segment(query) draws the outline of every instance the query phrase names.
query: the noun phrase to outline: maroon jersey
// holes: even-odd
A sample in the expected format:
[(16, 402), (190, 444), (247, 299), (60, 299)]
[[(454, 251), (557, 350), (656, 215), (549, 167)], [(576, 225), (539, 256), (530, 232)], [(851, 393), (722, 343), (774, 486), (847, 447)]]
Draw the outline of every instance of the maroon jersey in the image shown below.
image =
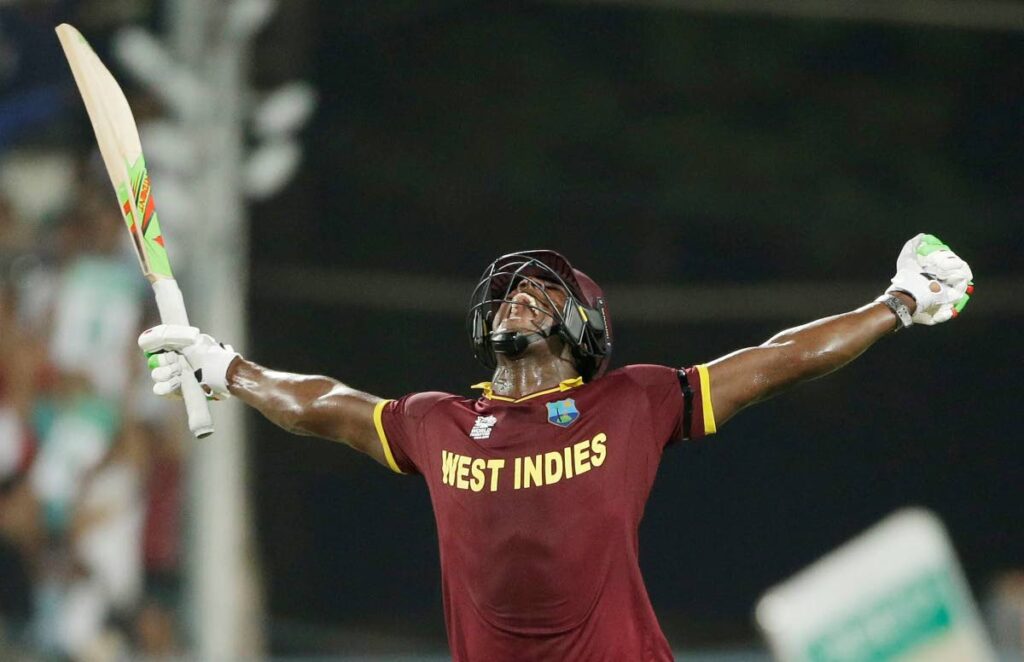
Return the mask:
[(496, 396), (485, 382), (483, 398), (474, 400), (439, 392), (418, 393), (377, 404), (375, 421), (388, 462), (396, 472), (423, 474), (429, 489), (438, 530), (445, 615), (451, 652), (455, 660), (671, 660), (671, 651), (652, 610), (638, 566), (638, 528), (664, 446), (677, 439), (696, 438), (715, 432), (707, 368), (702, 366), (680, 370), (654, 365), (630, 365), (586, 384), (579, 379), (565, 381), (558, 387), (517, 399)]

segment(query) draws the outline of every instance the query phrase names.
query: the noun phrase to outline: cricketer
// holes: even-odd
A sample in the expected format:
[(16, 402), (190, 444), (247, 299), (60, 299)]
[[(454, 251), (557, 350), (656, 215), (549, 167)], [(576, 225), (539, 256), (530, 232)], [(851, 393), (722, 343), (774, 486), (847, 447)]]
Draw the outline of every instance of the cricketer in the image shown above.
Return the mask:
[(878, 299), (857, 309), (780, 332), (764, 343), (688, 368), (633, 364), (607, 372), (613, 341), (610, 311), (598, 284), (556, 252), (539, 249), (499, 257), (485, 271), (472, 296), (466, 325), (477, 359), (494, 373), (473, 398), (439, 392), (413, 393), (392, 401), (359, 391), (331, 378), (278, 372), (256, 364), (193, 327), (162, 325), (143, 332), (138, 343), (148, 355), (156, 394), (173, 396), (181, 387), (181, 354), (210, 398), (233, 395), (287, 431), (341, 441), (399, 474), (419, 474), (426, 480), (435, 516), (440, 550), (443, 602), (450, 650), (454, 660), (672, 660), (672, 652), (653, 612), (638, 565), (638, 528), (664, 448), (672, 443), (712, 435), (737, 412), (794, 384), (825, 375), (850, 362), (881, 338), (913, 324), (932, 325), (956, 318), (974, 290), (969, 266), (933, 235), (919, 234), (904, 245), (891, 284)]

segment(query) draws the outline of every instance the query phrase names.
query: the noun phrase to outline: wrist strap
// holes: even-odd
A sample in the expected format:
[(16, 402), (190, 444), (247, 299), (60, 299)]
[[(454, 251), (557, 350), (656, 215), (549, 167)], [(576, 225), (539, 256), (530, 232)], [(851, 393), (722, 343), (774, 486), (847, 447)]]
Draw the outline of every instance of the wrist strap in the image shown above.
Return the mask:
[(894, 331), (899, 331), (900, 329), (909, 327), (913, 324), (912, 317), (908, 308), (899, 298), (891, 294), (887, 293), (878, 297), (875, 301), (883, 304), (891, 310), (897, 318), (899, 323)]

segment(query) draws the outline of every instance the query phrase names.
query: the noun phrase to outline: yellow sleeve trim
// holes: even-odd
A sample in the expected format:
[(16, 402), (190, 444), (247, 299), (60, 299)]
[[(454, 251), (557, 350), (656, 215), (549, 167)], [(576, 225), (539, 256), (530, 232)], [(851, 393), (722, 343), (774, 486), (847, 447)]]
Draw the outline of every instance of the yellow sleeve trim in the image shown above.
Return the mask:
[(710, 376), (706, 365), (698, 365), (697, 368), (700, 380), (700, 388), (701, 392), (704, 429), (705, 435), (710, 435), (716, 433), (716, 426), (711, 396)]
[(385, 455), (386, 460), (390, 468), (395, 472), (400, 474), (404, 473), (398, 466), (391, 451), (382, 423), (382, 415), (383, 409), (391, 400), (381, 400), (375, 406), (373, 414), (374, 424)]
[(517, 399), (494, 394), (492, 382), (481, 382), (470, 387), (476, 389), (482, 389), (484, 398), (490, 400), (497, 400), (506, 402), (517, 403), (548, 394), (570, 390), (584, 384), (582, 377), (578, 377), (562, 380), (558, 386), (526, 395)]

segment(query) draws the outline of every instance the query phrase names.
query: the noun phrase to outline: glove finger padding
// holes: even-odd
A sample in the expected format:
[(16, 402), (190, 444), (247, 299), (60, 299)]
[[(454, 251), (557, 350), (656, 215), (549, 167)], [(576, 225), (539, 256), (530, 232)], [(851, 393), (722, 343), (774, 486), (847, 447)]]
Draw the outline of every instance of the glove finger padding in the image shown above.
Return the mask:
[(169, 352), (155, 356), (165, 357), (166, 365), (152, 370), (151, 375), (156, 383), (154, 390), (158, 395), (163, 394), (156, 389), (161, 384), (166, 384), (166, 388), (161, 388), (160, 391), (168, 391), (171, 395), (180, 397), (180, 391), (182, 370), (186, 370), (194, 374), (208, 400), (217, 401), (229, 396), (214, 392), (210, 386), (201, 379), (201, 371), (194, 370), (183, 354), (176, 352)]
[(166, 381), (160, 381), (155, 383), (152, 390), (156, 395), (164, 397), (181, 397), (180, 391), (181, 383), (180, 373), (179, 375), (172, 378)]
[(941, 323), (952, 319), (955, 315), (954, 309), (951, 303), (943, 306), (932, 316), (933, 324)]
[(180, 350), (195, 343), (201, 333), (197, 327), (178, 325), (162, 324), (146, 330), (138, 337), (138, 345), (144, 352), (151, 353)]
[(922, 319), (919, 323), (926, 325), (932, 325), (945, 322), (956, 317), (958, 313), (953, 304), (948, 304), (940, 306), (933, 314), (926, 313), (922, 315)]
[(153, 392), (160, 396), (180, 397), (181, 375), (183, 358), (181, 354), (171, 351), (154, 354), (149, 356), (147, 363), (151, 369), (150, 374), (153, 383)]
[(953, 252), (946, 250), (934, 252), (922, 257), (918, 261), (924, 272), (934, 276), (939, 280), (949, 283), (956, 283), (970, 281), (973, 275), (968, 264)]
[(151, 371), (151, 377), (155, 383), (169, 380), (176, 377), (180, 377), (181, 373), (180, 367), (176, 364), (174, 365), (169, 365), (156, 368)]

